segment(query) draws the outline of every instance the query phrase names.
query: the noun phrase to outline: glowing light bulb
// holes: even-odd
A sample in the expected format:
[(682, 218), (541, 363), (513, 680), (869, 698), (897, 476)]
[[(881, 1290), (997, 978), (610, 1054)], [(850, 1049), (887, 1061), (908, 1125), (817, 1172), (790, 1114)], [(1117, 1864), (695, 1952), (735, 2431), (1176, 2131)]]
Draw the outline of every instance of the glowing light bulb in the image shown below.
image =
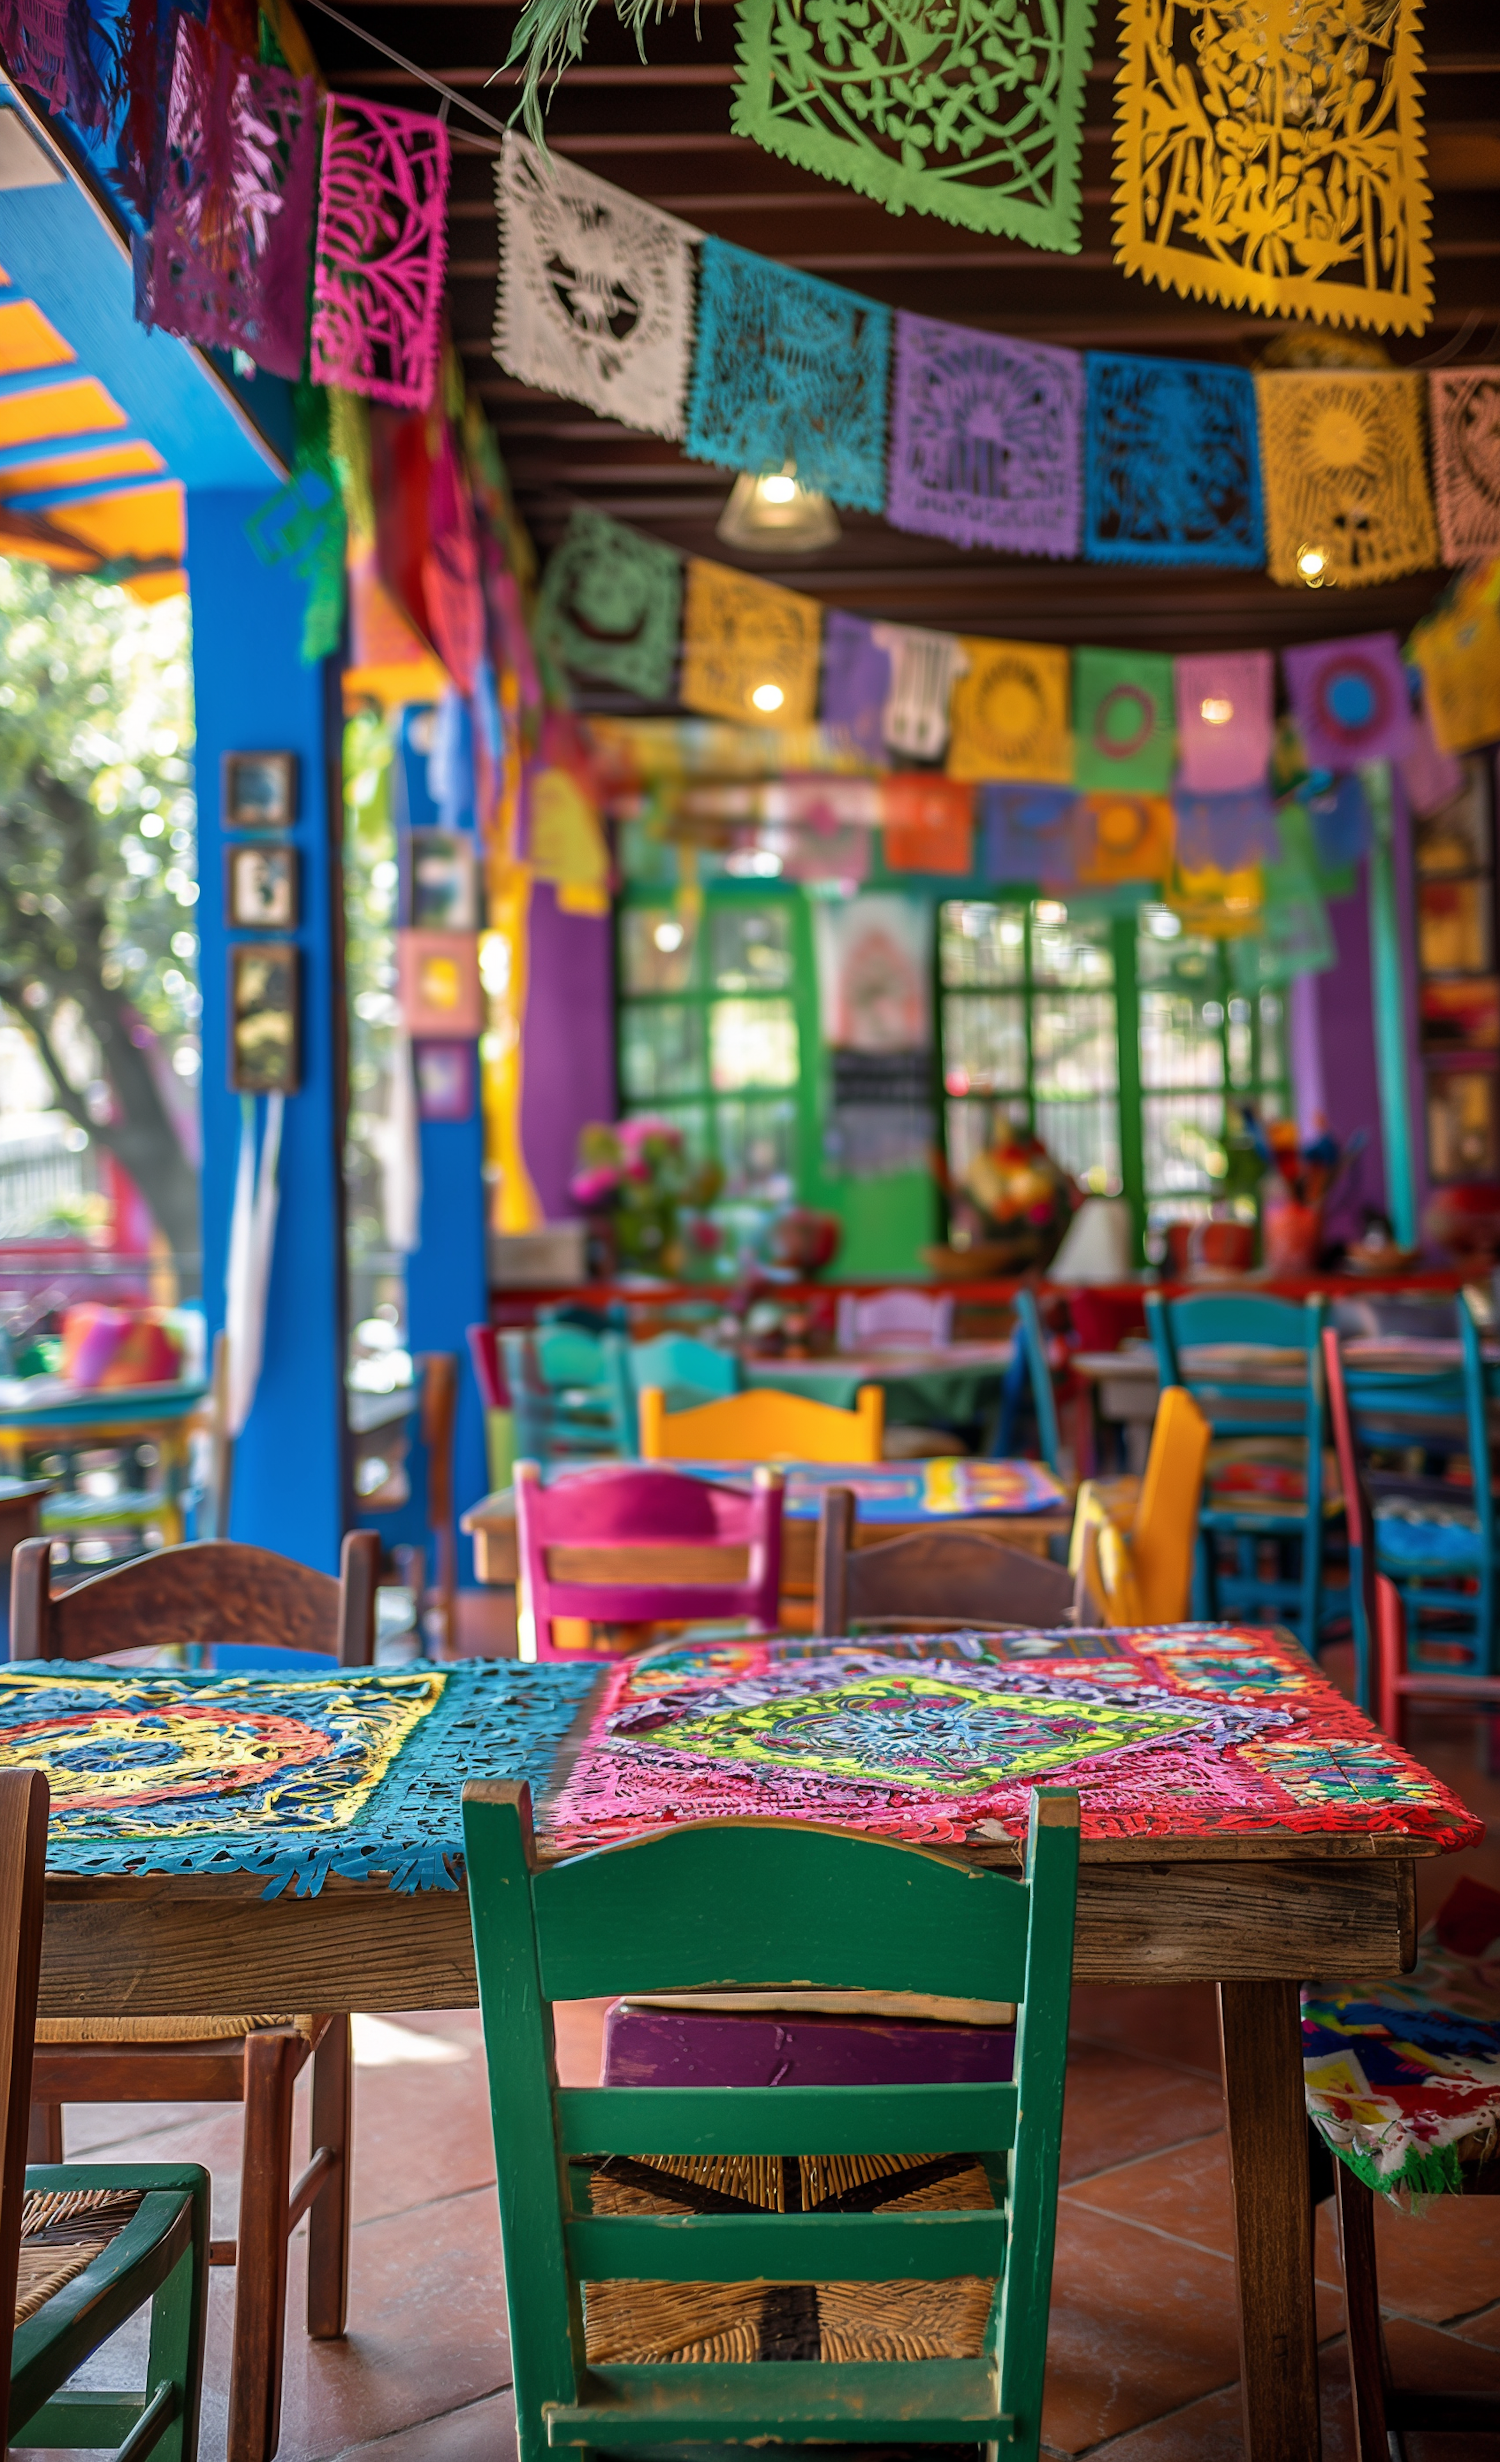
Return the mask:
[(1234, 704), (1225, 698), (1209, 697), (1200, 702), (1200, 714), (1204, 722), (1212, 726), (1223, 726), (1232, 720), (1234, 713)]
[(1068, 910), (1065, 904), (1056, 901), (1042, 900), (1037, 902), (1033, 910), (1036, 922), (1043, 926), (1054, 926), (1066, 923), (1068, 916)]
[(654, 943), (658, 950), (665, 954), (675, 953), (682, 945), (685, 935), (682, 923), (672, 918), (665, 918), (656, 925), (653, 934)]
[(773, 713), (782, 707), (785, 697), (783, 689), (772, 681), (755, 686), (750, 696), (753, 707), (764, 713)]
[(773, 504), (790, 504), (796, 495), (796, 480), (789, 474), (784, 472), (763, 477), (760, 482), (760, 492), (766, 501)]
[(1296, 570), (1300, 579), (1309, 587), (1320, 587), (1327, 576), (1328, 558), (1327, 551), (1319, 545), (1309, 544), (1299, 548), (1296, 558)]

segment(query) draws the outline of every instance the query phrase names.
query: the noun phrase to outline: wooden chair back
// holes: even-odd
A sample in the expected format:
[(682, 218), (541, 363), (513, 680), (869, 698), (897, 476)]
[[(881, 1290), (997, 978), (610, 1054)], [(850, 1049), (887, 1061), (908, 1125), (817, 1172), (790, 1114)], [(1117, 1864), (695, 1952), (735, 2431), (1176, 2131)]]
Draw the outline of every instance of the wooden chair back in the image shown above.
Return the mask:
[(497, 1337), (494, 1327), (486, 1323), (466, 1327), (466, 1338), (471, 1364), (480, 1393), (482, 1406), (487, 1411), (505, 1409), (508, 1399), (501, 1371)]
[[(715, 1485), (675, 1470), (628, 1465), (573, 1471), (546, 1486), (537, 1463), (516, 1464), (515, 1493), (521, 1605), (531, 1624), (526, 1644), (538, 1659), (620, 1655), (595, 1643), (589, 1628), (745, 1617), (762, 1630), (774, 1629), (779, 1619), (783, 1483), (780, 1471), (758, 1466), (751, 1489)], [(582, 1624), (582, 1633), (557, 1629)]]
[[(486, 1781), (464, 1787), (466, 1863), (491, 2093), (521, 2462), (540, 2462), (551, 2444), (608, 2448), (607, 2408), (632, 2441), (905, 2441), (916, 2431), (1035, 2455), (1050, 2291), (1078, 1856), (1078, 1796), (1063, 1790), (1033, 1793), (1023, 1879), (896, 1843), (784, 1821), (696, 1824), (538, 1867), (527, 1787)], [(1013, 2081), (889, 2087), (557, 2088), (552, 2050), (551, 2002), (703, 1987), (757, 1990), (795, 1984), (820, 1990), (898, 1991), (1019, 2003)], [(981, 2359), (854, 2366), (584, 2367), (579, 2322), (582, 2283), (947, 2280), (958, 2275), (996, 2283)], [(565, 2187), (571, 2158), (911, 2154), (991, 2157), (1009, 2187), (991, 2210), (861, 2213), (597, 2214)]]
[(1350, 1610), (1355, 1642), (1359, 1697), (1368, 1703), (1370, 1658), (1377, 1627), (1377, 1581), (1374, 1520), (1371, 1500), (1360, 1467), (1338, 1333), (1329, 1327), (1322, 1334), (1326, 1403), (1343, 1496), (1350, 1572)]
[(1066, 1569), (1011, 1547), (989, 1531), (935, 1527), (855, 1547), (857, 1500), (851, 1488), (829, 1487), (822, 1497), (818, 1538), (814, 1632), (827, 1637), (844, 1636), (872, 1623), (994, 1626), (1000, 1624), (1049, 1627), (1071, 1621), (1075, 1584)]
[(682, 1412), (668, 1413), (660, 1388), (644, 1387), (639, 1396), (641, 1457), (645, 1460), (684, 1460), (741, 1463), (804, 1461), (868, 1466), (881, 1461), (884, 1432), (884, 1395), (881, 1386), (861, 1386), (852, 1412), (795, 1394), (759, 1387)]
[(0, 2175), (0, 2384), (9, 2385), (23, 2208), (41, 1952), (49, 1789), (40, 1771), (14, 1767), (0, 1772), (0, 2125), (3, 2129)]
[(845, 1291), (838, 1300), (836, 1337), (839, 1349), (850, 1353), (871, 1349), (940, 1347), (952, 1340), (954, 1304), (951, 1294), (935, 1294), (912, 1288), (897, 1287), (865, 1296)]
[(1211, 1435), (1208, 1419), (1184, 1388), (1172, 1385), (1160, 1396), (1147, 1462), (1131, 1532), (1130, 1553), (1141, 1617), (1150, 1625), (1183, 1622), (1189, 1616), (1200, 1503)]
[(172, 1643), (269, 1647), (334, 1656), (343, 1667), (373, 1664), (379, 1543), (376, 1533), (365, 1531), (345, 1535), (338, 1580), (259, 1547), (226, 1540), (192, 1542), (129, 1560), (54, 1594), (50, 1586), (50, 1541), (37, 1538), (18, 1547), (12, 1566), (10, 1657), (20, 1659), (85, 1660), (124, 1650)]

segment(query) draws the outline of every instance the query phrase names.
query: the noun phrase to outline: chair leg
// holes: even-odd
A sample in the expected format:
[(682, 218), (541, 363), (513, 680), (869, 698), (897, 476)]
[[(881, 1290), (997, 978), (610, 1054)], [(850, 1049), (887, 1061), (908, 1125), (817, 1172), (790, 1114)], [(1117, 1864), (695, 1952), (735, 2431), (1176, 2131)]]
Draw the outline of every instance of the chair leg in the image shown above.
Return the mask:
[(195, 2462), (198, 2441), (207, 2303), (208, 2259), (208, 2189), (206, 2180), (200, 2193), (195, 2193), (192, 2242), (152, 2300), (146, 2383), (147, 2395), (166, 2382), (174, 2387), (178, 2398), (176, 2415), (155, 2448), (158, 2462)]
[(335, 2167), (324, 2181), (310, 2209), (307, 2308), (307, 2331), (314, 2339), (337, 2339), (345, 2333), (347, 2316), (352, 2156), (352, 2067), (349, 2017), (344, 2013), (333, 2017), (313, 2056), (311, 2139), (313, 2154), (325, 2147), (337, 2157)]
[(1341, 2161), (1335, 2163), (1337, 2212), (1344, 2281), (1348, 2353), (1354, 2421), (1356, 2462), (1388, 2462), (1384, 2349), (1379, 2310), (1374, 2225), (1374, 2192)]
[(62, 2106), (55, 2104), (32, 2103), (30, 2110), (26, 2160), (30, 2164), (60, 2164), (64, 2161)]
[(268, 2462), (278, 2443), (285, 2321), (294, 2063), (299, 2046), (291, 2035), (270, 2031), (245, 2038), (245, 2107), (227, 2462)]

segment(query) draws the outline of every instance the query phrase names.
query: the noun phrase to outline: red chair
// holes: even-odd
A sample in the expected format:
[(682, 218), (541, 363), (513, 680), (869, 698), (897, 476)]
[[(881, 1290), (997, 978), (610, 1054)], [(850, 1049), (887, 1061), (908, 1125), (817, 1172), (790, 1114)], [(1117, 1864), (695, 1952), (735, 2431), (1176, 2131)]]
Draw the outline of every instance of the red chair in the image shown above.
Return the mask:
[[(639, 1645), (652, 1624), (747, 1618), (760, 1630), (775, 1629), (779, 1619), (783, 1473), (759, 1465), (750, 1488), (711, 1484), (682, 1471), (653, 1465), (602, 1466), (563, 1473), (545, 1484), (535, 1461), (516, 1464), (515, 1491), (523, 1656), (610, 1660)], [(590, 1629), (601, 1625), (627, 1629), (604, 1638)]]

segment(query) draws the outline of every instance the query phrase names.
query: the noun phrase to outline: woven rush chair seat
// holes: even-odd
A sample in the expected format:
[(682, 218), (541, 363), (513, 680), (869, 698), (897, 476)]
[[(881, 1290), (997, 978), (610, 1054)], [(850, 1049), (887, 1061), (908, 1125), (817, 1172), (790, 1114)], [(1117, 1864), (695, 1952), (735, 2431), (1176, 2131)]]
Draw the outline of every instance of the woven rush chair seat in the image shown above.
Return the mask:
[(307, 2040), (316, 2043), (328, 2021), (312, 2015), (192, 2015), (96, 2016), (74, 2019), (45, 2019), (37, 2021), (36, 2042), (40, 2045), (171, 2045), (231, 2042), (254, 2033), (280, 2029), (292, 2030)]
[(53, 2296), (101, 2255), (138, 2212), (143, 2192), (100, 2189), (28, 2192), (24, 2198), (14, 2320), (18, 2326), (36, 2314)]
[[(584, 2284), (585, 2345), (590, 2365), (780, 2361), (834, 2362), (968, 2358), (980, 2354), (995, 2280), (964, 2277), (952, 2280), (792, 2284), (628, 2281)], [(920, 2156), (583, 2158), (569, 2168), (587, 2173), (590, 2211), (606, 2214), (878, 2213), (993, 2209), (995, 2202), (984, 2166), (977, 2156), (959, 2154), (930, 2158)]]

